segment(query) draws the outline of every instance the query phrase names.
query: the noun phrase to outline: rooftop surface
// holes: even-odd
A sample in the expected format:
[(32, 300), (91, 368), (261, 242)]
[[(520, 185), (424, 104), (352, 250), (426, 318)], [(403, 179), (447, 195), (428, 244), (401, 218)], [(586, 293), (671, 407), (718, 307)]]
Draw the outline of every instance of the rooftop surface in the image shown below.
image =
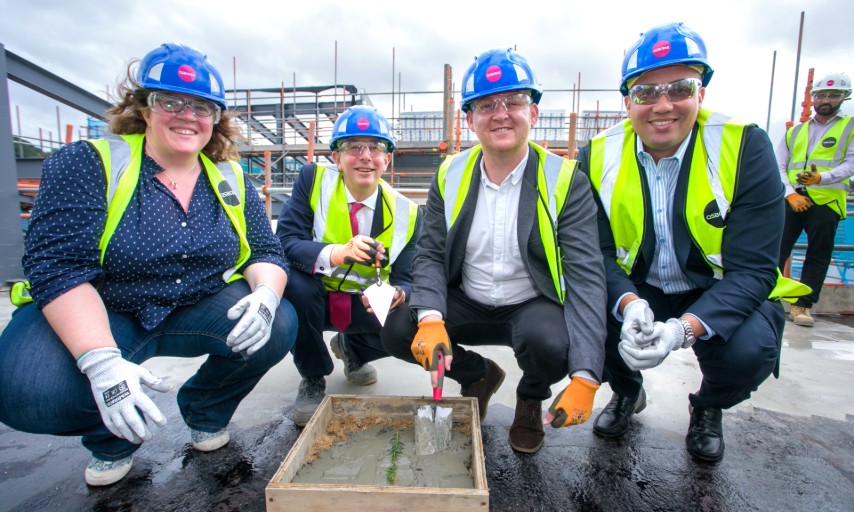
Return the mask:
[[(819, 316), (813, 329), (786, 325), (780, 379), (771, 378), (746, 402), (724, 412), (725, 457), (718, 465), (697, 463), (685, 452), (684, 439), (689, 418), (687, 395), (699, 387), (700, 375), (692, 350), (675, 351), (660, 367), (645, 373), (648, 407), (633, 419), (630, 431), (620, 440), (603, 440), (592, 433), (592, 420), (575, 428), (553, 429), (547, 425), (544, 447), (534, 456), (514, 453), (506, 440), (515, 405), (515, 385), (521, 374), (508, 347), (477, 348), (507, 371), (507, 378), (494, 398), (482, 427), (491, 511), (660, 511), (743, 511), (788, 510), (833, 511), (852, 510), (854, 490), (854, 320), (842, 315)], [(271, 370), (241, 405), (230, 425), (231, 442), (217, 452), (199, 453), (191, 448), (188, 430), (178, 414), (174, 391), (197, 369), (203, 359), (156, 358), (144, 365), (173, 384), (173, 391), (152, 396), (170, 422), (136, 452), (133, 469), (125, 479), (107, 488), (90, 488), (83, 481), (83, 469), (90, 455), (75, 438), (25, 434), (0, 425), (0, 511), (260, 511), (265, 509), (265, 487), (301, 433), (290, 419), (299, 379), (290, 356)], [(375, 362), (380, 381), (365, 388), (347, 384), (339, 360), (334, 373), (327, 379), (327, 393), (414, 396), (430, 395), (429, 377), (416, 366), (388, 358)], [(607, 384), (601, 387), (595, 402), (594, 418), (612, 396)], [(4, 291), (0, 304), (0, 327), (4, 327), (12, 310)], [(457, 396), (460, 386), (446, 380), (446, 396)], [(405, 503), (400, 510), (417, 510), (417, 503)], [(555, 394), (563, 388), (565, 381), (551, 387)]]

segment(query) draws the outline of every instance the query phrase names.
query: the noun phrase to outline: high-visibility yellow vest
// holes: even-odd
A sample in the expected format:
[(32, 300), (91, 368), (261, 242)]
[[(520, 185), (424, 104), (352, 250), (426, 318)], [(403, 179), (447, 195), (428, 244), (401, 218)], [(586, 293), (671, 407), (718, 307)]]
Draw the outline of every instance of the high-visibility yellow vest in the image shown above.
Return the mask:
[[(697, 119), (698, 131), (691, 161), (685, 215), (689, 232), (716, 279), (723, 279), (724, 264), (721, 251), (726, 218), (729, 212), (739, 169), (739, 157), (744, 129), (750, 125), (701, 108)], [(592, 184), (599, 194), (604, 209), (608, 217), (617, 252), (617, 262), (628, 275), (632, 273), (644, 240), (645, 215), (644, 198), (645, 192), (635, 150), (636, 133), (627, 120), (598, 135), (591, 141), (590, 160), (590, 175)], [(778, 271), (777, 283), (768, 298), (792, 300), (810, 293), (810, 288), (796, 281), (782, 277)]]
[[(557, 238), (557, 221), (564, 207), (570, 192), (572, 176), (576, 167), (577, 161), (562, 158), (533, 143), (529, 143), (538, 158), (537, 181), (537, 191), (539, 198), (537, 202), (537, 214), (538, 228), (557, 295), (562, 304), (565, 300), (565, 290), (561, 253)], [(446, 159), (439, 168), (437, 175), (439, 191), (444, 201), (446, 228), (448, 232), (455, 222), (467, 196), (478, 157), (482, 150), (481, 144)]]
[[(88, 141), (100, 155), (104, 167), (107, 184), (107, 213), (105, 227), (99, 243), (101, 265), (103, 262), (107, 247), (135, 191), (138, 184), (144, 146), (144, 134), (132, 134), (130, 135), (111, 135), (103, 139), (93, 139)], [(223, 273), (223, 280), (229, 282), (243, 278), (236, 270), (250, 259), (251, 251), (246, 234), (246, 225), (244, 212), (245, 198), (245, 188), (243, 171), (238, 163), (232, 161), (215, 164), (204, 154), (200, 154), (205, 171), (216, 193), (218, 199), (237, 232), (240, 243), (238, 258), (234, 266)], [(19, 306), (32, 301), (29, 291), (29, 282), (22, 281), (14, 284), (10, 293), (10, 299), (14, 305)]]
[[(342, 175), (336, 166), (316, 165), (309, 203), (314, 214), (312, 232), (314, 241), (329, 244), (340, 244), (352, 239), (348, 202)], [(397, 192), (381, 178), (378, 185), (383, 210), (384, 228), (374, 239), (383, 245), (390, 263), (380, 269), (381, 280), (388, 281), (391, 266), (414, 235), (418, 211), (418, 205)], [(357, 292), (376, 282), (376, 269), (365, 265), (354, 264), (333, 268), (330, 276), (324, 276), (322, 280), (327, 290)]]
[[(794, 187), (798, 187), (797, 180), (797, 174), (810, 168), (810, 164), (815, 164), (818, 172), (828, 172), (843, 162), (849, 145), (854, 135), (854, 120), (849, 115), (837, 120), (812, 151), (808, 154), (808, 134), (810, 121), (788, 128), (786, 135), (786, 143), (789, 150), (789, 160), (787, 168), (787, 174), (789, 181)], [(842, 219), (846, 219), (846, 202), (850, 180), (846, 179), (836, 183), (812, 185), (806, 187), (807, 193), (815, 204), (826, 205), (834, 210)]]

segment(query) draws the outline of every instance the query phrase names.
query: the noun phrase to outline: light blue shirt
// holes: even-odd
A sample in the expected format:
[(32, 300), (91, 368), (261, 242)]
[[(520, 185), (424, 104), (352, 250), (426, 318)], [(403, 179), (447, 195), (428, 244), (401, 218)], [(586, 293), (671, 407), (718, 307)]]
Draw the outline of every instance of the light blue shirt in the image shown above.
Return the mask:
[[(673, 241), (673, 207), (676, 187), (682, 162), (692, 133), (689, 133), (672, 157), (661, 158), (657, 164), (651, 155), (643, 150), (643, 142), (638, 138), (638, 158), (644, 170), (648, 183), (655, 235), (655, 251), (652, 263), (647, 273), (646, 282), (668, 294), (684, 293), (697, 288), (682, 270), (678, 262)], [(698, 339), (708, 339), (716, 334), (701, 318), (694, 315), (707, 332)], [(620, 298), (611, 312), (619, 322), (624, 318), (617, 312), (623, 297)]]
[(660, 159), (657, 164), (649, 153), (642, 150), (642, 143), (638, 143), (638, 158), (644, 169), (649, 187), (651, 207), (655, 233), (655, 250), (653, 259), (645, 282), (662, 290), (667, 294), (683, 293), (696, 288), (679, 266), (673, 242), (672, 213), (675, 191), (681, 165), (691, 135), (689, 134), (678, 148), (674, 156)]

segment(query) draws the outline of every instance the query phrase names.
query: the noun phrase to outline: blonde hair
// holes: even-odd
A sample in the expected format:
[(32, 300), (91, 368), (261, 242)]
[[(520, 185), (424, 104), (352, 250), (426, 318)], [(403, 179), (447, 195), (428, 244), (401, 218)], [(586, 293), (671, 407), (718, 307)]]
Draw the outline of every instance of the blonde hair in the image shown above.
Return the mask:
[[(114, 106), (107, 110), (108, 126), (111, 132), (117, 134), (144, 134), (148, 126), (142, 113), (150, 110), (147, 103), (148, 97), (152, 90), (142, 88), (135, 78), (135, 66), (139, 61), (134, 59), (128, 66), (126, 78), (117, 86), (116, 91), (117, 100)], [(234, 112), (223, 110), (219, 123), (214, 125), (210, 141), (201, 151), (215, 163), (230, 160), (240, 159), (237, 148), (237, 141), (241, 139), (238, 129), (233, 120), (235, 116)]]

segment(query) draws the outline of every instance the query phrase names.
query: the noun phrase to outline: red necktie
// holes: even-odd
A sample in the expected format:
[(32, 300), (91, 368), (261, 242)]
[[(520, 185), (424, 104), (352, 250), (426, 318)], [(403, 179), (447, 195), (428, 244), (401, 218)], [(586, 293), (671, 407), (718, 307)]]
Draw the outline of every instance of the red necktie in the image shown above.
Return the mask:
[[(330, 322), (341, 332), (344, 332), (351, 322), (351, 306), (352, 294), (341, 292), (329, 291)], [(359, 234), (359, 225), (356, 214), (365, 204), (360, 203), (352, 203), (349, 212), (351, 231), (354, 236)]]

